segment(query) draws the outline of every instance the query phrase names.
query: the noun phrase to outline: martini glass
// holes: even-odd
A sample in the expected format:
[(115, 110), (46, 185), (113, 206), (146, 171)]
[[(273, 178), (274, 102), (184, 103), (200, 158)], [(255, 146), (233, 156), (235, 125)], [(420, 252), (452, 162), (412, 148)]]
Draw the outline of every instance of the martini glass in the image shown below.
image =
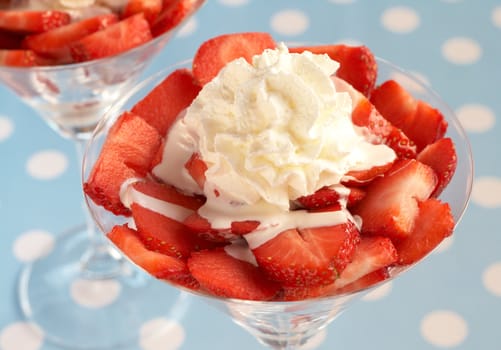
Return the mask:
[[(165, 295), (165, 290), (151, 287), (149, 278), (140, 273), (118, 254), (96, 229), (94, 222), (85, 207), (83, 224), (58, 236), (50, 253), (25, 266), (20, 275), (18, 290), (21, 309), (25, 317), (49, 340), (59, 345), (73, 349), (95, 349), (117, 347), (121, 348), (139, 338), (139, 326), (161, 313), (166, 316), (168, 310), (178, 312), (183, 305), (185, 297), (178, 294), (170, 296), (171, 304), (152, 312), (146, 313), (149, 297)], [(205, 0), (193, 0), (193, 11), (176, 27), (140, 46), (117, 55), (82, 63), (54, 66), (42, 66), (23, 68), (0, 66), (0, 81), (13, 91), (25, 103), (33, 108), (57, 134), (74, 142), (81, 165), (84, 148), (95, 127), (107, 109), (127, 91), (136, 85), (143, 72), (185, 21), (198, 10)]]
[[(391, 268), (389, 279), (364, 289), (326, 297), (290, 302), (261, 302), (217, 297), (187, 290), (229, 315), (232, 320), (252, 334), (259, 342), (274, 349), (295, 349), (304, 344), (338, 316), (354, 301), (358, 299), (370, 290), (402, 274), (413, 266)], [(415, 97), (425, 100), (442, 111), (449, 125), (448, 134), (455, 142), (458, 161), (455, 176), (440, 198), (450, 204), (457, 225), (465, 210), (470, 197), (473, 175), (473, 160), (468, 140), (459, 122), (450, 108), (435, 92), (407, 72), (387, 61), (378, 58), (379, 74), (379, 82), (392, 78), (397, 80), (414, 92)], [(110, 128), (122, 112), (129, 109), (175, 69), (182, 67), (189, 67), (191, 61), (186, 61), (168, 68), (143, 81), (111, 108), (96, 129), (89, 143), (84, 157), (83, 174), (84, 182), (97, 159), (103, 143)], [(87, 198), (87, 203), (97, 224), (103, 232), (109, 232), (114, 225), (126, 223), (124, 220), (108, 212)]]

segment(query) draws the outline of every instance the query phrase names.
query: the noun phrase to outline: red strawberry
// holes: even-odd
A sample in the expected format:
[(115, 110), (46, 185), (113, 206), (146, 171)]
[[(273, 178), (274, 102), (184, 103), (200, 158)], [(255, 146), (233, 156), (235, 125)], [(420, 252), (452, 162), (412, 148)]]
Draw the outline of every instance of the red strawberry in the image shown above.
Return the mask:
[(19, 10), (0, 10), (0, 28), (15, 32), (26, 33), (38, 33), (50, 30), (70, 23), (71, 19), (70, 15), (68, 13), (60, 11), (41, 11)]
[(39, 65), (41, 62), (46, 61), (31, 50), (21, 50), (23, 49), (15, 50), (6, 50), (0, 49), (0, 65), (8, 66), (23, 67), (30, 67)]
[(355, 250), (352, 261), (341, 273), (339, 277), (334, 283), (333, 287), (336, 289), (347, 286), (365, 276), (395, 263), (398, 258), (397, 251), (394, 245), (390, 239), (386, 237), (377, 236), (371, 237), (362, 236), (362, 238)]
[(141, 45), (152, 39), (152, 37), (148, 23), (145, 19), (142, 13), (127, 18), (113, 24), (102, 30), (90, 34), (71, 44), (71, 52), (73, 59), (77, 62), (92, 60), (122, 53), (133, 48)]
[(348, 188), (349, 193), (346, 198), (334, 189), (329, 187), (323, 187), (314, 193), (310, 195), (304, 196), (297, 198), (298, 203), (304, 208), (310, 210), (314, 210), (324, 208), (328, 208), (336, 205), (337, 204), (341, 204), (340, 201), (346, 200), (346, 207), (350, 207), (360, 200), (365, 196), (365, 191), (360, 189), (354, 188)]
[(441, 112), (424, 102), (416, 99), (399, 84), (393, 80), (389, 80), (376, 88), (371, 96), (371, 100), (379, 112), (388, 120), (403, 131), (416, 145), (418, 151), (422, 150), (426, 145), (432, 143), (445, 135), (447, 124)]
[(445, 188), (448, 185), (454, 174), (457, 166), (457, 157), (453, 141), (449, 138), (442, 138), (437, 141), (425, 147), (417, 156), (417, 160), (433, 168), (438, 177), (438, 182), (437, 186), (432, 194), (433, 197), (438, 197)]
[(348, 284), (343, 287), (336, 289), (336, 294), (352, 293), (353, 292), (368, 288), (372, 286), (389, 278), (390, 277), (387, 266), (382, 268), (378, 269), (363, 276)]
[(190, 196), (180, 192), (173, 186), (149, 180), (135, 182), (132, 186), (135, 190), (154, 198), (174, 204), (175, 204), (194, 211), (198, 210), (204, 203), (205, 199), (199, 196)]
[(84, 191), (95, 203), (118, 215), (127, 215), (131, 212), (120, 202), (120, 192), (123, 182), (130, 178), (143, 178), (149, 170), (152, 158), (161, 144), (162, 138), (155, 129), (138, 116), (126, 111), (115, 123), (110, 130), (99, 156), (87, 180), (84, 184)]
[(205, 177), (205, 173), (207, 170), (207, 166), (198, 153), (193, 153), (192, 155), (185, 165), (185, 167), (190, 175), (195, 181), (202, 190), (203, 190), (206, 178)]
[(254, 221), (245, 221), (236, 223), (232, 223), (230, 227), (226, 228), (212, 228), (211, 223), (205, 218), (195, 212), (184, 220), (183, 224), (200, 237), (211, 242), (226, 243), (233, 241), (241, 237), (243, 234), (248, 233), (257, 227), (259, 223), (256, 225)]
[(253, 300), (270, 300), (279, 292), (280, 286), (278, 283), (268, 280), (263, 272), (256, 266), (246, 261), (237, 259), (229, 255), (222, 249), (214, 249), (216, 250), (194, 252), (188, 261), (188, 266), (190, 271), (200, 284), (204, 288), (217, 296)]
[(155, 277), (163, 279), (176, 279), (184, 280), (189, 277), (189, 271), (185, 262), (177, 258), (148, 250), (137, 235), (136, 231), (126, 226), (115, 226), (107, 235), (110, 240), (129, 258), (136, 264)]
[(348, 223), (327, 227), (321, 227), (302, 229), (290, 229), (282, 232), (272, 239), (252, 250), (258, 263), (272, 279), (280, 282), (285, 285), (300, 287), (331, 284), (350, 261), (356, 245), (360, 239), (358, 231), (352, 223)]
[(150, 124), (156, 128), (161, 135), (166, 135), (172, 124), (179, 114), (190, 105), (193, 100), (198, 94), (201, 88), (195, 83), (191, 72), (187, 69), (178, 69), (171, 73), (167, 77), (132, 108), (132, 112), (138, 114)]
[(162, 9), (162, 0), (128, 0), (123, 10), (122, 15), (124, 17), (129, 17), (136, 14), (140, 13), (144, 14), (146, 20), (151, 24), (155, 20)]
[(414, 221), (418, 213), (417, 201), (427, 199), (435, 188), (437, 181), (434, 171), (428, 166), (413, 159), (398, 160), (391, 170), (386, 173), (384, 177), (379, 178), (370, 183), (366, 188), (367, 192), (365, 198), (356, 206), (352, 210), (352, 214), (362, 217), (362, 233), (387, 236), (395, 239), (406, 238), (413, 229)]
[(235, 59), (242, 57), (251, 62), (252, 57), (257, 54), (261, 54), (266, 49), (276, 47), (276, 43), (270, 34), (262, 32), (247, 32), (241, 33), (226, 34), (214, 37), (206, 41), (200, 46), (195, 55), (193, 61), (193, 73), (197, 81), (202, 85), (212, 80), (226, 64)]
[(404, 265), (413, 263), (421, 259), (437, 246), (442, 240), (452, 234), (454, 227), (454, 220), (449, 205), (436, 199), (432, 198), (419, 203), (419, 213), (416, 219), (414, 227), (411, 233), (406, 239), (396, 242), (395, 245), (399, 256), (398, 263)]
[(152, 33), (154, 37), (161, 35), (177, 27), (187, 18), (197, 10), (204, 2), (197, 0), (164, 0), (162, 9), (155, 20), (152, 23)]
[(181, 223), (168, 217), (143, 207), (139, 204), (133, 203), (131, 207), (133, 218), (138, 231), (138, 235), (149, 250), (156, 251), (160, 253), (172, 256), (183, 260), (187, 259), (191, 252), (199, 249), (203, 242), (184, 225)]
[(371, 142), (375, 144), (385, 144), (393, 149), (399, 158), (415, 158), (416, 154), (416, 149), (414, 144), (401, 130), (386, 119), (378, 112), (373, 104), (363, 95), (345, 81), (340, 79), (334, 78), (334, 82), (338, 91), (344, 91), (349, 93), (353, 102), (352, 120), (354, 124), (361, 127), (365, 127), (370, 134)]
[(365, 96), (369, 96), (375, 84), (377, 76), (377, 63), (374, 54), (365, 46), (351, 46), (340, 44), (335, 45), (328, 45), (312, 46), (294, 47), (289, 49), (290, 52), (302, 52), (306, 50), (316, 54), (327, 54), (332, 59), (340, 63), (340, 67), (335, 75), (348, 82), (356, 89)]
[(105, 28), (111, 24), (118, 22), (117, 16), (113, 14), (105, 14), (88, 18), (59, 27), (45, 32), (26, 36), (23, 42), (23, 46), (41, 54), (47, 55), (51, 57), (57, 58), (63, 63), (67, 63), (71, 62), (70, 44), (92, 33)]

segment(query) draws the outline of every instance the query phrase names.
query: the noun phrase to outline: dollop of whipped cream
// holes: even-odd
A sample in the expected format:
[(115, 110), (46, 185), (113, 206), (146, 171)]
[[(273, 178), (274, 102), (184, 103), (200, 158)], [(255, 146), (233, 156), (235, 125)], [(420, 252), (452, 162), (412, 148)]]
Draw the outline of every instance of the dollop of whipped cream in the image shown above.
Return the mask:
[(206, 207), (226, 213), (230, 210), (242, 210), (252, 217), (259, 212), (289, 211), (291, 200), (313, 193), (321, 187), (339, 184), (344, 175), (351, 170), (362, 170), (390, 162), (396, 157), (392, 149), (384, 145), (374, 145), (364, 138), (364, 132), (351, 122), (352, 101), (348, 93), (337, 91), (331, 77), (339, 67), (339, 63), (324, 55), (317, 55), (310, 52), (290, 53), (282, 42), (276, 49), (265, 50), (261, 55), (254, 56), (251, 65), (243, 58), (228, 63), (212, 81), (206, 84), (183, 116), (179, 118), (168, 134), (162, 162), (154, 170), (154, 174), (164, 181), (188, 192), (200, 194), (200, 189), (186, 172), (184, 165), (193, 152), (197, 152), (208, 166), (203, 194), (207, 197)]

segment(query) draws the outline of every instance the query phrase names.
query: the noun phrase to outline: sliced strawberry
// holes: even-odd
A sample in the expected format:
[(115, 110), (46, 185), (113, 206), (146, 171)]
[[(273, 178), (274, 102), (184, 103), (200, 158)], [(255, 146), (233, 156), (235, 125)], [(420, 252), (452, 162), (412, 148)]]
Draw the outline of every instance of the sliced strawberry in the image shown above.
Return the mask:
[(206, 84), (213, 79), (226, 64), (235, 59), (243, 57), (250, 63), (253, 55), (260, 54), (266, 49), (276, 47), (276, 43), (270, 34), (262, 32), (247, 32), (241, 33), (226, 34), (214, 37), (206, 41), (200, 46), (195, 55), (193, 61), (193, 73), (197, 81), (202, 85)]
[(360, 200), (365, 196), (365, 191), (360, 189), (354, 188), (348, 188), (349, 193), (348, 196), (340, 195), (336, 189), (328, 187), (323, 187), (314, 193), (310, 195), (304, 196), (297, 198), (297, 202), (304, 208), (310, 210), (314, 210), (324, 208), (331, 208), (337, 204), (341, 204), (340, 201), (346, 200), (345, 207), (350, 207)]
[(377, 75), (377, 63), (374, 55), (368, 47), (364, 46), (351, 46), (340, 44), (335, 45), (327, 45), (313, 46), (293, 47), (288, 50), (291, 52), (302, 52), (306, 50), (316, 54), (327, 54), (332, 59), (340, 63), (340, 67), (335, 75), (348, 82), (356, 89), (365, 96), (369, 96), (376, 83)]
[(202, 190), (203, 190), (206, 178), (205, 177), (205, 173), (207, 170), (207, 166), (205, 162), (201, 159), (199, 153), (193, 153), (192, 155), (185, 165), (185, 167), (190, 175), (195, 181)]
[(201, 88), (195, 82), (191, 73), (188, 69), (178, 69), (171, 73), (158, 85), (133, 107), (131, 111), (139, 115), (158, 130), (161, 135), (166, 135), (172, 124), (179, 114), (190, 105), (193, 100), (198, 94)]
[(164, 0), (162, 9), (155, 20), (152, 23), (152, 33), (154, 37), (161, 35), (177, 27), (187, 18), (197, 10), (203, 3), (203, 1), (195, 0)]
[(120, 199), (120, 192), (123, 182), (130, 178), (143, 178), (149, 170), (152, 158), (161, 144), (162, 138), (155, 129), (138, 116), (126, 111), (115, 123), (110, 130), (97, 160), (88, 178), (84, 184), (84, 191), (95, 203), (118, 215), (129, 215), (130, 211), (122, 203)]
[(156, 251), (160, 253), (172, 256), (183, 260), (187, 259), (191, 252), (200, 249), (203, 242), (184, 225), (177, 221), (139, 205), (133, 202), (131, 209), (133, 218), (138, 231), (138, 235), (149, 250)]
[(201, 286), (210, 292), (218, 296), (224, 297), (254, 300), (270, 300), (279, 292), (280, 288), (279, 284), (268, 279), (260, 268), (246, 261), (237, 259), (227, 254), (224, 249), (215, 249), (203, 251), (193, 253), (188, 261), (188, 267), (193, 276), (197, 279)]
[(39, 59), (38, 55), (31, 50), (21, 50), (23, 49), (15, 50), (4, 50), (0, 49), (0, 65), (8, 66), (23, 67), (30, 67), (39, 65)]
[(231, 231), (233, 234), (240, 235), (244, 235), (253, 231), (257, 229), (260, 224), (260, 222), (255, 220), (248, 220), (244, 221), (236, 221), (231, 223)]
[(190, 196), (180, 192), (173, 186), (149, 180), (143, 181), (138, 181), (131, 185), (135, 190), (152, 197), (157, 199), (181, 206), (188, 209), (195, 211), (197, 210), (204, 204), (205, 200), (202, 196)]
[(88, 35), (77, 41), (72, 43), (71, 48), (71, 52), (73, 59), (77, 62), (87, 61), (101, 58), (121, 53), (148, 42), (152, 37), (148, 22), (145, 20), (144, 15), (141, 13), (122, 20), (109, 26), (104, 29)]
[(432, 194), (433, 197), (438, 197), (449, 183), (455, 172), (457, 165), (457, 157), (453, 141), (449, 137), (445, 138), (442, 138), (435, 142), (425, 147), (417, 156), (417, 160), (433, 168), (438, 177), (438, 182), (437, 186)]
[(285, 285), (298, 287), (331, 284), (350, 261), (356, 245), (360, 239), (358, 231), (351, 222), (334, 226), (303, 229), (290, 229), (282, 232), (272, 239), (252, 250), (258, 263), (272, 279), (280, 282)]
[(353, 292), (368, 288), (372, 286), (389, 278), (390, 276), (389, 272), (387, 267), (383, 267), (367, 274), (344, 286), (340, 288), (336, 288), (336, 294), (352, 293)]
[(386, 237), (377, 236), (371, 237), (362, 236), (362, 238), (355, 250), (353, 257), (352, 262), (348, 264), (339, 277), (334, 283), (333, 287), (336, 289), (344, 287), (373, 272), (394, 264), (398, 260), (398, 255), (394, 245), (390, 239)]
[(363, 95), (345, 81), (337, 78), (333, 78), (337, 90), (340, 91), (348, 92), (353, 102), (352, 120), (355, 125), (367, 128), (369, 135), (370, 141), (375, 144), (385, 144), (393, 149), (399, 158), (415, 158), (416, 154), (416, 148), (414, 144), (399, 128), (394, 125), (378, 112), (373, 104)]
[(52, 10), (42, 11), (18, 10), (0, 10), (0, 28), (15, 32), (26, 33), (38, 33), (50, 30), (68, 24), (71, 20), (71, 16), (66, 12)]
[(396, 242), (395, 246), (398, 252), (399, 258), (398, 263), (404, 265), (413, 263), (421, 259), (431, 251), (445, 238), (452, 234), (454, 226), (454, 219), (449, 206), (447, 203), (443, 203), (436, 199), (432, 198), (419, 203), (419, 212), (413, 229), (411, 233), (406, 239)]
[(388, 120), (403, 131), (416, 145), (418, 151), (422, 150), (425, 146), (435, 141), (444, 136), (447, 128), (447, 123), (440, 111), (439, 111), (423, 101), (415, 99), (403, 86), (393, 80), (389, 80), (376, 88), (371, 96), (371, 100), (379, 112)]
[(144, 14), (146, 20), (151, 24), (155, 20), (162, 9), (162, 4), (163, 0), (128, 0), (123, 10), (122, 15), (124, 17), (129, 17), (136, 14), (140, 13)]
[(217, 228), (219, 229), (212, 228), (211, 223), (205, 218), (195, 212), (184, 220), (183, 224), (200, 237), (211, 242), (224, 243), (228, 243), (237, 239), (241, 238), (242, 233), (249, 233), (246, 231), (255, 226), (254, 222), (252, 221), (236, 223), (232, 223), (230, 228)]
[(69, 63), (71, 60), (70, 45), (74, 42), (88, 35), (105, 28), (118, 21), (118, 17), (113, 14), (105, 14), (92, 17), (68, 24), (45, 32), (26, 36), (23, 42), (23, 46), (32, 50), (40, 54), (47, 55), (54, 58), (58, 58), (62, 62)]
[(122, 252), (136, 264), (152, 275), (157, 278), (166, 279), (185, 280), (189, 275), (189, 271), (185, 262), (177, 258), (148, 250), (137, 235), (136, 231), (124, 225), (125, 226), (116, 226), (106, 235)]
[(356, 206), (352, 210), (352, 214), (362, 217), (362, 233), (387, 236), (396, 239), (405, 238), (411, 233), (418, 210), (417, 200), (426, 200), (435, 188), (437, 181), (434, 171), (428, 166), (414, 159), (406, 159), (397, 161), (391, 170), (382, 177), (375, 180), (368, 185), (365, 198)]

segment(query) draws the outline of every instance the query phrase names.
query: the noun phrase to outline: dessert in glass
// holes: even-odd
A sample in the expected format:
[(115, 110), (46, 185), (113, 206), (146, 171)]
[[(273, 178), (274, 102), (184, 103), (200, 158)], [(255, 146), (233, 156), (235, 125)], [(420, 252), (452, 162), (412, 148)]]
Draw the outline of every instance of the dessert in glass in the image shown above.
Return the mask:
[[(33, 1), (2, 1), (0, 7), (0, 80), (37, 113), (59, 135), (74, 141), (80, 159), (83, 155), (83, 149), (94, 128), (110, 105), (135, 85), (151, 61), (166, 45), (179, 27), (199, 9), (204, 0), (144, 1), (119, 1), (95, 0), (80, 1), (39, 0)], [(90, 349), (117, 346), (137, 339), (139, 325), (157, 315), (146, 314), (141, 306), (145, 296), (154, 291), (145, 278), (138, 278), (133, 269), (97, 231), (86, 209), (80, 226), (57, 237), (52, 253), (27, 265), (21, 273), (19, 291), (21, 309), (27, 319), (37, 326), (48, 340), (73, 349), (82, 348)], [(71, 296), (79, 286), (86, 286), (85, 292), (90, 299), (104, 290), (117, 296), (115, 301), (112, 297), (107, 304), (77, 304)], [(109, 332), (110, 321), (114, 324), (114, 332)], [(169, 308), (158, 310), (163, 315)]]
[(424, 258), (452, 232), (466, 209), (472, 185), (472, 157), (467, 138), (450, 108), (427, 86), (393, 64), (375, 57), (367, 47), (336, 44), (295, 47), (276, 42), (268, 33), (229, 33), (205, 41), (191, 60), (171, 66), (144, 81), (111, 108), (95, 130), (84, 157), (83, 184), (89, 208), (98, 226), (124, 255), (155, 278), (195, 294), (219, 308), (266, 345), (276, 349), (296, 348), (309, 340), (366, 291), (403, 273)]

